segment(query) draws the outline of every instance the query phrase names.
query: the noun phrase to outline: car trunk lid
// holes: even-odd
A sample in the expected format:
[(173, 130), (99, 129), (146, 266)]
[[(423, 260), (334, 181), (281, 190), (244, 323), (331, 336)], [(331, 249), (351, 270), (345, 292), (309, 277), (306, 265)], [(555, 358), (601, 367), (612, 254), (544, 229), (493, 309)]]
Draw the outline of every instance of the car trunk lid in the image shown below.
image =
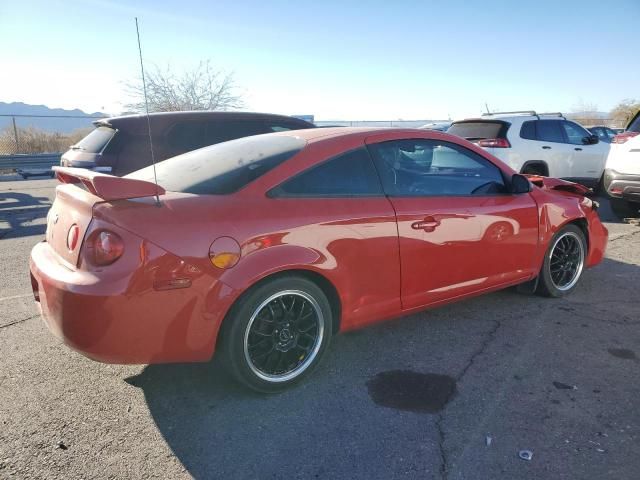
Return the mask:
[(93, 217), (93, 209), (96, 204), (123, 199), (146, 197), (163, 194), (164, 190), (151, 182), (117, 177), (87, 170), (74, 168), (54, 167), (57, 176), (62, 185), (56, 186), (56, 196), (47, 218), (46, 240), (54, 251), (66, 262), (69, 268), (74, 268), (78, 263), (78, 259), (83, 240)]

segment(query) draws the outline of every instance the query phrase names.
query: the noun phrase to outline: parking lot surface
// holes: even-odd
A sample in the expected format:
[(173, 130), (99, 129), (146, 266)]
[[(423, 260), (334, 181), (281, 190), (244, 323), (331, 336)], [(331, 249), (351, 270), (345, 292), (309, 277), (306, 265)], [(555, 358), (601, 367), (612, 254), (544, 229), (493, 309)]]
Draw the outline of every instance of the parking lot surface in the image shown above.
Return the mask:
[[(125, 366), (98, 364), (68, 349), (50, 334), (36, 313), (28, 273), (29, 250), (44, 236), (46, 213), (54, 194), (55, 180), (21, 180), (4, 177), (0, 183), (0, 260), (3, 268), (0, 295), (0, 478), (413, 478), (430, 479), (637, 478), (640, 467), (640, 332), (640, 227), (621, 221), (602, 198), (601, 215), (611, 233), (605, 262), (587, 271), (574, 294), (564, 299), (548, 299), (505, 290), (336, 337), (324, 363), (305, 383), (282, 394), (262, 397), (236, 386), (216, 364)], [(521, 450), (533, 452), (530, 461), (518, 457)]]

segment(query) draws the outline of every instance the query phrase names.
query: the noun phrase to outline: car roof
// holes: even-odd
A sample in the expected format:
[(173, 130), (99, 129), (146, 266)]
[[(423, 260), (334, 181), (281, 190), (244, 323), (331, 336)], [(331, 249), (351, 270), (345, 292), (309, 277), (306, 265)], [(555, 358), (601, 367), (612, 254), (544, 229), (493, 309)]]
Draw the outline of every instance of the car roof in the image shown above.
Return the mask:
[[(309, 129), (315, 126), (304, 120), (294, 117), (283, 115), (266, 113), (252, 112), (222, 111), (176, 111), (174, 112), (158, 112), (150, 113), (149, 117), (154, 124), (162, 124), (175, 123), (176, 120), (184, 121), (203, 120), (219, 120), (223, 119), (230, 120), (262, 120), (266, 119), (273, 120), (280, 120), (309, 125)], [(147, 114), (132, 114), (112, 117), (98, 120), (92, 123), (97, 126), (106, 125), (120, 128), (139, 123), (146, 120)]]
[[(426, 136), (433, 136), (433, 138), (444, 138), (442, 132), (413, 128), (381, 127), (329, 127), (325, 128), (319, 128), (296, 130), (286, 131), (274, 133), (268, 135), (287, 136), (296, 136), (305, 139), (308, 143), (312, 143), (342, 137), (358, 137), (365, 138), (373, 134), (380, 133), (387, 133), (400, 136), (405, 134), (422, 138), (426, 138)], [(450, 135), (443, 134), (448, 138)]]
[(483, 114), (479, 117), (473, 117), (455, 121), (454, 124), (456, 123), (474, 121), (490, 121), (509, 120), (510, 122), (517, 121), (524, 121), (533, 119), (540, 120), (564, 120), (567, 118), (560, 112), (538, 113), (532, 110), (530, 111), (496, 112)]

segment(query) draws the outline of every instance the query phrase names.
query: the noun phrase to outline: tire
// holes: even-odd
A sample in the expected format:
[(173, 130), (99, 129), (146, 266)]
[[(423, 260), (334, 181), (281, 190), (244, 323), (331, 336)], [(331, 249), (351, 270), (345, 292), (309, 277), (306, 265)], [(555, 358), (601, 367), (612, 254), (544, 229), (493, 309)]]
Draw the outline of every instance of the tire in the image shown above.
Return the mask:
[(572, 292), (576, 287), (584, 270), (587, 253), (587, 244), (584, 234), (580, 228), (575, 225), (567, 225), (555, 234), (547, 250), (539, 277), (537, 292), (543, 296), (552, 297), (562, 297)]
[(225, 323), (225, 327), (222, 340), (223, 360), (229, 372), (242, 384), (258, 392), (273, 393), (284, 390), (306, 378), (319, 363), (330, 343), (332, 334), (332, 310), (326, 295), (313, 281), (297, 276), (283, 276), (266, 282), (249, 291), (232, 309)]
[(632, 217), (638, 214), (638, 210), (640, 209), (640, 203), (630, 202), (622, 198), (613, 197), (609, 197), (611, 208), (615, 215), (620, 218), (628, 217)]

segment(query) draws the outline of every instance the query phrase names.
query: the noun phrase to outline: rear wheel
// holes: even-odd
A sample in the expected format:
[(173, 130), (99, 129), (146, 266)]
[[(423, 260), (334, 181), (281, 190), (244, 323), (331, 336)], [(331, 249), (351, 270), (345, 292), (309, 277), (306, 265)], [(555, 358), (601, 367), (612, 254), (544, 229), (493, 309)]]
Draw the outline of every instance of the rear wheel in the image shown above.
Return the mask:
[(581, 276), (586, 259), (587, 245), (585, 237), (581, 229), (574, 225), (567, 225), (554, 236), (547, 251), (539, 278), (538, 292), (543, 295), (551, 297), (561, 297), (574, 290)]
[(640, 203), (630, 202), (622, 198), (610, 197), (609, 199), (611, 208), (615, 215), (621, 218), (627, 217), (631, 217), (638, 214), (638, 210), (640, 209)]
[(226, 321), (230, 322), (225, 332), (223, 350), (227, 366), (236, 379), (250, 388), (262, 392), (275, 392), (280, 391), (298, 382), (312, 371), (320, 361), (330, 342), (332, 330), (332, 312), (326, 296), (316, 284), (306, 278), (287, 276), (269, 281), (249, 292), (234, 308)]

